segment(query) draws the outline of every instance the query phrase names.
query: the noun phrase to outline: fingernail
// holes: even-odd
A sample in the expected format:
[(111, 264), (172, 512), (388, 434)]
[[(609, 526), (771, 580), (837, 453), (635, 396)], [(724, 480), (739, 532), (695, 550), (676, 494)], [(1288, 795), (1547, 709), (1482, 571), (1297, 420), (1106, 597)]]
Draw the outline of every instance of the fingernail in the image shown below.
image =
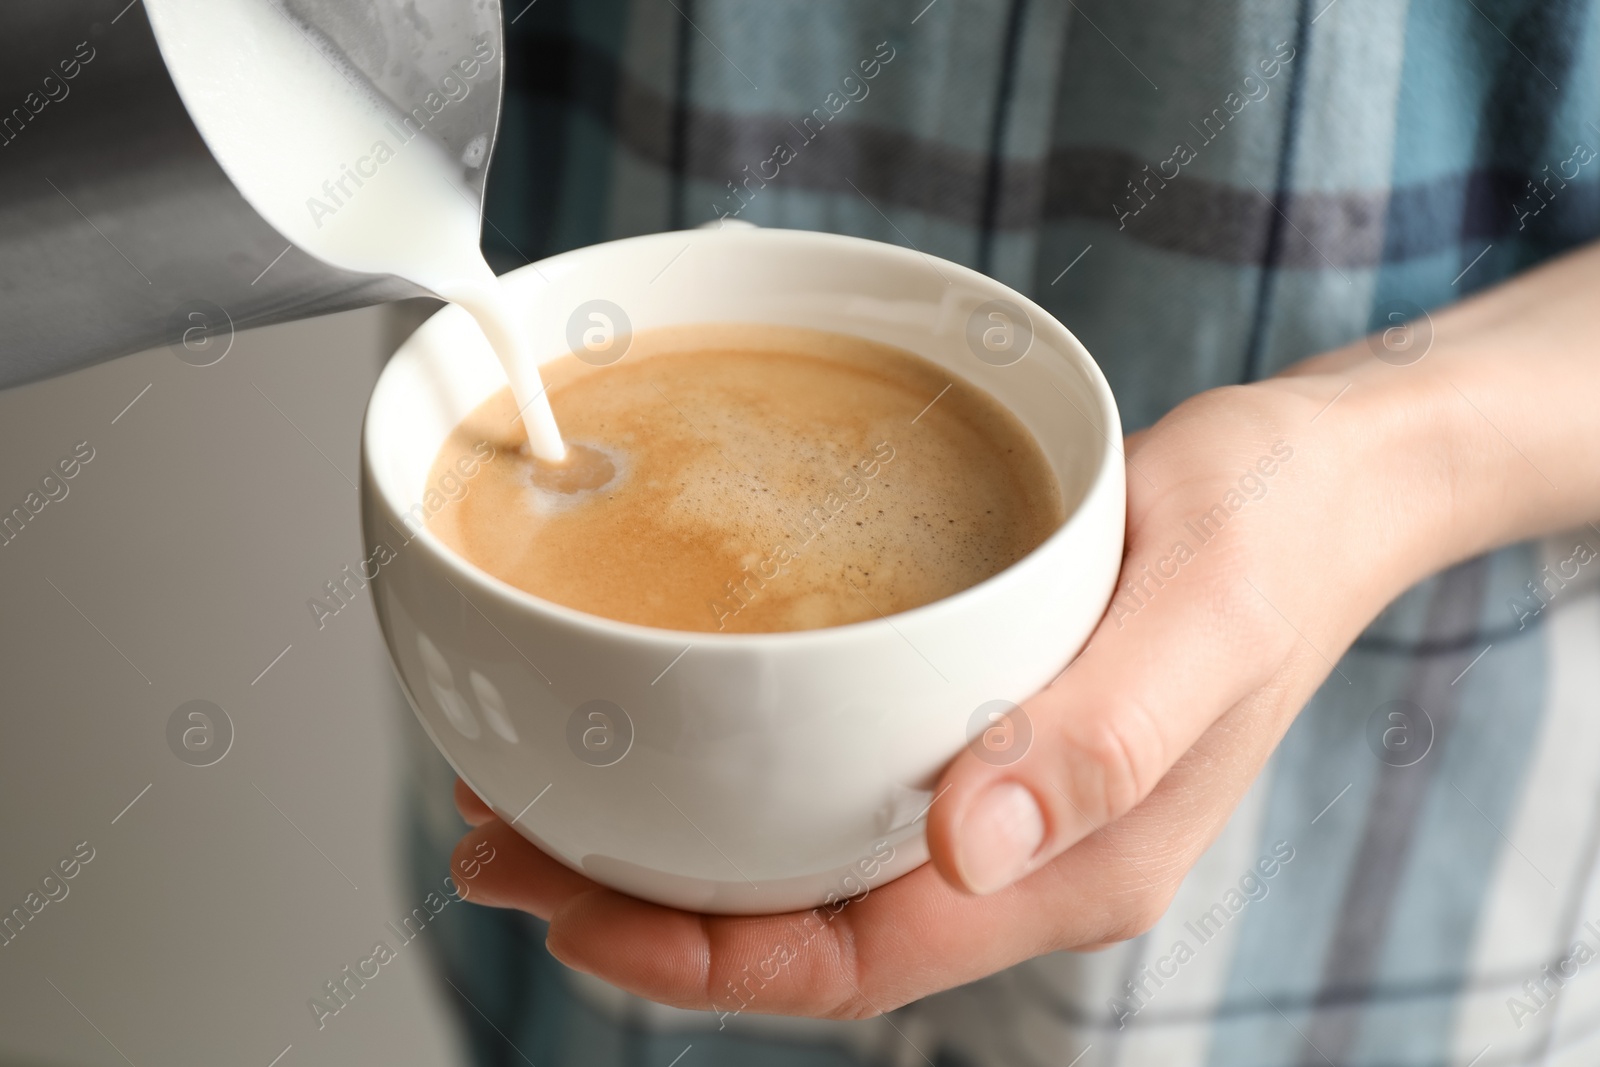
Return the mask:
[(1045, 833), (1044, 817), (1030, 790), (1015, 782), (1002, 782), (988, 788), (971, 806), (961, 826), (957, 851), (957, 864), (962, 881), (975, 894), (993, 893), (1011, 884), (1023, 875), (1043, 842)]

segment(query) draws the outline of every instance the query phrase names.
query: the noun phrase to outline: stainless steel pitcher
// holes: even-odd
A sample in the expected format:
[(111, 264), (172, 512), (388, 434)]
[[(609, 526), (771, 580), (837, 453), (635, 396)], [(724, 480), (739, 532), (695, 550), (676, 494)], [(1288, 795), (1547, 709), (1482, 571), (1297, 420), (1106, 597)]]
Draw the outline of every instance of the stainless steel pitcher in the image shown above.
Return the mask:
[[(425, 291), (394, 276), (357, 274), (329, 266), (295, 247), (248, 204), (220, 167), (179, 98), (140, 0), (9, 0), (0, 6), (0, 389), (166, 343), (202, 351), (197, 338), (421, 294)], [(469, 187), (480, 203), (500, 107), (503, 59), (500, 4), (495, 0), (259, 0), (297, 21), (343, 57), (404, 113), (419, 105), (463, 56), (493, 50), (468, 96), (437, 114), (426, 130), (464, 163)]]

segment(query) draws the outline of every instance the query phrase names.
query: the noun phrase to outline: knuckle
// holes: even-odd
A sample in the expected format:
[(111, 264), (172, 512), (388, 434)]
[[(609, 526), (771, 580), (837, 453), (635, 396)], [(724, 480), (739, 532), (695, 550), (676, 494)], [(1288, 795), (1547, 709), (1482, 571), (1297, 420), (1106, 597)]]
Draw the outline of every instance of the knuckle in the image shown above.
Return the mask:
[(1091, 721), (1072, 723), (1067, 740), (1067, 782), (1082, 804), (1090, 805), (1082, 814), (1098, 826), (1126, 814), (1153, 789), (1164, 765), (1165, 746), (1158, 719), (1141, 700), (1123, 694)]
[[(735, 1016), (745, 1014), (795, 1014), (840, 1021), (857, 1021), (878, 1016), (888, 999), (893, 1007), (902, 1003), (886, 990), (869, 993), (875, 983), (865, 970), (857, 949), (855, 928), (842, 916), (836, 918), (823, 907), (810, 912), (811, 927), (795, 927), (766, 956), (739, 932), (706, 916), (700, 917), (708, 948), (703, 974), (702, 1000), (712, 1011)], [(818, 919), (819, 912), (829, 917)]]
[(869, 979), (864, 973), (857, 947), (854, 927), (851, 917), (843, 916), (844, 922), (832, 924), (834, 935), (832, 940), (833, 964), (843, 978), (841, 995), (827, 1012), (827, 1018), (855, 1021), (876, 1017), (880, 1013), (862, 992)]
[(857, 991), (851, 989), (846, 995), (823, 1013), (823, 1018), (840, 1021), (860, 1021), (878, 1016), (880, 1012)]
[(700, 937), (706, 947), (703, 958), (700, 962), (699, 971), (703, 985), (701, 992), (704, 1002), (712, 1012), (736, 1012), (742, 1010), (743, 998), (739, 996), (733, 981), (735, 973), (726, 963), (727, 956), (721, 949), (717, 936), (717, 927), (709, 915), (699, 914)]

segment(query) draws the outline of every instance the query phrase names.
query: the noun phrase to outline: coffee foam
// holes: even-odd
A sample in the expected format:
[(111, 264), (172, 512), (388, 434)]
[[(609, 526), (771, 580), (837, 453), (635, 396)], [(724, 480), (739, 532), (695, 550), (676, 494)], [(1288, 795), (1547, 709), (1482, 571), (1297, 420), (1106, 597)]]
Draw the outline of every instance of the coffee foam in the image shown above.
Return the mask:
[(602, 449), (617, 468), (608, 483), (571, 495), (536, 487), (535, 466), (512, 431), (515, 404), (505, 390), (489, 399), (459, 426), (438, 454), (436, 471), (485, 439), (509, 456), (477, 479), (467, 497), (433, 516), (429, 526), (451, 547), (487, 572), (541, 597), (600, 616), (670, 629), (731, 632), (799, 630), (857, 622), (927, 604), (983, 581), (1037, 547), (1065, 518), (1052, 467), (1024, 426), (987, 393), (908, 352), (861, 339), (800, 328), (727, 324), (665, 328), (637, 333), (624, 362), (598, 369), (569, 356), (547, 366), (552, 406), (569, 439)]

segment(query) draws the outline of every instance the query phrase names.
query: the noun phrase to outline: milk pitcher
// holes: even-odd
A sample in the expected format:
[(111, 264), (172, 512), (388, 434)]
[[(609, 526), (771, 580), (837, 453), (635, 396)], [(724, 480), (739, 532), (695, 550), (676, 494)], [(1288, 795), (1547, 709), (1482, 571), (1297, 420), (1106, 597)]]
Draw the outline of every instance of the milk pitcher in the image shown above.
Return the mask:
[[(360, 274), (330, 266), (296, 247), (252, 208), (226, 174), (180, 98), (142, 0), (51, 0), (0, 4), (0, 309), (0, 389), (166, 343), (194, 363), (205, 359), (205, 338), (241, 329), (425, 294), (417, 285), (389, 275)], [(499, 112), (502, 77), (501, 11), (497, 0), (260, 0), (393, 106), (462, 163), (464, 183), (479, 207)], [(315, 115), (284, 113), (283, 123), (315, 122)], [(335, 174), (325, 200), (334, 205), (343, 175)]]

